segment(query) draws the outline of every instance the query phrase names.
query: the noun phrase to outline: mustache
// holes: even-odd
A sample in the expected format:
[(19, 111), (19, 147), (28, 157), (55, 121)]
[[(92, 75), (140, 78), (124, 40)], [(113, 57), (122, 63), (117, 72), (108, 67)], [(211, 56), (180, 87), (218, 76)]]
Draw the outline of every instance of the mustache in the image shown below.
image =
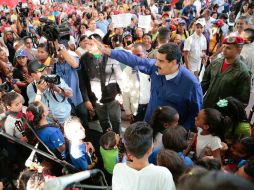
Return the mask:
[(157, 71), (162, 68), (158, 66), (156, 66), (156, 69)]

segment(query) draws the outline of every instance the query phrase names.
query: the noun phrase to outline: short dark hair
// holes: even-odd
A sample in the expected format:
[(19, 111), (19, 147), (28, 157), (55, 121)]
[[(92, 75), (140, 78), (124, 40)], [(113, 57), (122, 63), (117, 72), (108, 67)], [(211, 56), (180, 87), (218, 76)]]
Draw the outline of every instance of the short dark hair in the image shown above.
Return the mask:
[(174, 43), (168, 43), (163, 45), (158, 49), (158, 53), (165, 54), (166, 54), (166, 58), (169, 62), (175, 60), (176, 60), (177, 64), (180, 64), (181, 62), (182, 55), (181, 52), (180, 48)]
[(248, 24), (249, 20), (250, 19), (246, 16), (241, 16), (236, 20), (239, 21), (237, 20), (242, 20), (246, 23), (244, 24)]
[(26, 37), (23, 37), (23, 41), (26, 42), (26, 40), (31, 39), (32, 41), (32, 37), (28, 36), (24, 36)]
[(162, 139), (163, 145), (165, 149), (170, 149), (175, 151), (176, 152), (182, 152), (186, 147), (187, 149), (187, 134), (188, 134), (186, 130), (181, 126), (176, 126), (178, 127), (173, 127), (166, 129), (166, 130), (163, 134)]
[(118, 34), (116, 34), (112, 36), (111, 41), (111, 42), (115, 42), (117, 47), (119, 47), (123, 42), (123, 36)]
[(128, 127), (125, 132), (124, 137), (124, 142), (126, 150), (133, 156), (139, 159), (140, 158), (141, 158), (146, 154), (148, 150), (152, 145), (153, 141), (152, 134), (152, 128), (145, 122), (136, 122)]
[(196, 165), (203, 167), (210, 171), (211, 170), (220, 170), (221, 168), (221, 164), (219, 160), (215, 159), (201, 159), (203, 160), (198, 160), (196, 163)]
[(40, 43), (37, 48), (38, 50), (38, 48), (42, 48), (47, 52), (49, 53), (49, 46), (45, 43)]
[(160, 27), (158, 31), (157, 39), (159, 43), (164, 44), (168, 42), (170, 37), (170, 30), (166, 27)]
[(92, 39), (92, 37), (101, 42), (102, 42), (102, 39), (100, 35), (95, 33), (93, 35), (92, 33), (89, 37), (88, 35), (88, 39)]
[(254, 40), (254, 29), (252, 28), (247, 28), (244, 30), (245, 34), (246, 32), (248, 36), (247, 39), (252, 43)]
[(204, 174), (197, 177), (188, 176), (190, 177), (183, 180), (179, 181), (179, 185), (178, 189), (181, 190), (192, 190), (190, 189), (201, 190), (205, 189), (208, 190), (232, 190), (230, 189), (239, 190), (250, 190), (254, 189), (254, 185), (250, 182), (244, 179), (239, 176), (229, 173), (227, 173), (220, 171), (211, 171), (209, 172)]
[(240, 141), (240, 142), (243, 146), (244, 148), (245, 153), (246, 151), (247, 157), (253, 157), (254, 155), (254, 137), (244, 137), (246, 138), (242, 138)]
[(171, 150), (166, 149), (162, 149), (158, 154), (157, 159), (157, 164), (164, 167), (168, 168), (171, 173), (172, 173), (175, 184), (178, 180), (180, 176), (184, 173), (185, 169), (185, 166), (183, 161), (181, 157), (175, 152)]
[(108, 132), (101, 136), (100, 140), (99, 143), (100, 141), (100, 146), (104, 148), (102, 149), (108, 150), (112, 150), (116, 145), (116, 141), (115, 137), (116, 133), (112, 131), (108, 131)]
[(166, 123), (170, 125), (169, 127), (175, 127), (171, 125), (174, 122), (175, 118), (175, 117), (178, 113), (176, 109), (172, 107), (168, 106), (161, 106), (163, 107), (158, 107), (153, 113), (150, 123), (151, 127), (153, 128), (154, 138), (156, 137), (157, 133), (163, 131), (165, 129), (164, 124)]

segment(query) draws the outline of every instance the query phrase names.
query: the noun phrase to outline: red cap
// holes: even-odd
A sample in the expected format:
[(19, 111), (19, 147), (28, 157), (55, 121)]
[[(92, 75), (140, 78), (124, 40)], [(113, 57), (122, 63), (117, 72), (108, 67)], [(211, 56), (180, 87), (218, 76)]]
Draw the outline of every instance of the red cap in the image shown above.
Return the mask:
[(224, 25), (224, 21), (221, 19), (217, 19), (219, 20), (216, 20), (214, 24), (215, 24), (220, 27), (222, 27)]
[(164, 12), (162, 15), (162, 17), (166, 17), (165, 16), (169, 17), (169, 14)]
[(238, 36), (231, 36), (229, 37), (228, 37), (223, 40), (223, 44), (228, 44), (243, 45), (244, 43), (244, 39)]

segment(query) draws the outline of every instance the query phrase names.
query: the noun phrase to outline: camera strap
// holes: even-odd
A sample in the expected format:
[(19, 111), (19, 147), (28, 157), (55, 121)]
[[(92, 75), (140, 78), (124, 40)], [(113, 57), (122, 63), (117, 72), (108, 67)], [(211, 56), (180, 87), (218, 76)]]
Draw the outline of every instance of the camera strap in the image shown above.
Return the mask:
[[(50, 87), (50, 91), (53, 97), (56, 101), (61, 103), (65, 101), (66, 97), (64, 95), (63, 98), (61, 101), (58, 100), (53, 89), (51, 88)], [(61, 91), (64, 91), (64, 89), (60, 87), (57, 87), (61, 89)]]

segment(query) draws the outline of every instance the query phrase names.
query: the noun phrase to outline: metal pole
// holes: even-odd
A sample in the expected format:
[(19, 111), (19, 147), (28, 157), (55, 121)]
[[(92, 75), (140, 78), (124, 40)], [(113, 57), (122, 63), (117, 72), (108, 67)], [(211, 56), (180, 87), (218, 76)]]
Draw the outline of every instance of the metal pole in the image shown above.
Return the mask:
[(38, 153), (43, 156), (49, 158), (49, 159), (54, 161), (74, 171), (74, 172), (78, 172), (81, 170), (79, 170), (69, 163), (63, 160), (61, 160), (45, 152), (40, 150), (40, 149), (35, 148), (31, 145), (26, 143), (26, 142), (21, 141), (18, 139), (10, 135), (5, 133), (5, 132), (2, 131), (4, 130), (0, 130), (0, 135), (5, 137), (17, 143), (30, 149), (36, 151), (34, 152)]

